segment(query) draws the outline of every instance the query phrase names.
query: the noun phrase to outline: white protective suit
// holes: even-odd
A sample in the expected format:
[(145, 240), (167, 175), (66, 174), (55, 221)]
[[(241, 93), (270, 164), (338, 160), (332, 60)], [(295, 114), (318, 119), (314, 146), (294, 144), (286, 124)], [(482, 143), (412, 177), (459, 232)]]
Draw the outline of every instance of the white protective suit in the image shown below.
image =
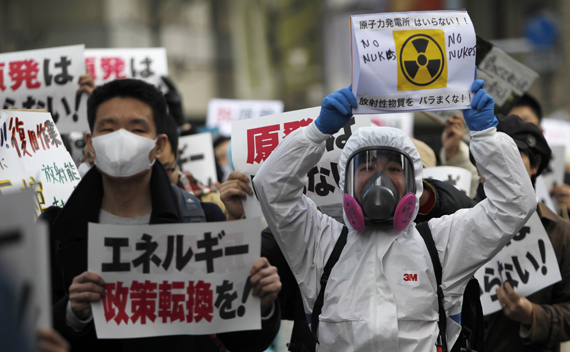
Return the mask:
[[(350, 227), (346, 245), (327, 283), (319, 326), (319, 351), (436, 351), (435, 343), (438, 333), (438, 309), (436, 280), (431, 260), (425, 243), (412, 222), (402, 232), (367, 228), (361, 234)], [(471, 147), (481, 173), (488, 180), (484, 187), (488, 198), (471, 209), (462, 209), (451, 215), (429, 221), (443, 270), (442, 286), (445, 297), (445, 307), (448, 317), (461, 313), (462, 296), (467, 282), (477, 269), (493, 257), (527, 221), (537, 206), (531, 183), (516, 146), (511, 138), (493, 128), (472, 133)], [(302, 193), (308, 171), (318, 162), (325, 150), (325, 140), (330, 136), (320, 132), (313, 123), (289, 135), (264, 163), (254, 179), (254, 185), (266, 219), (296, 278), (302, 293), (305, 311), (311, 312), (320, 289), (320, 278), (326, 263), (342, 230), (342, 224), (319, 212), (313, 202)], [(417, 206), (422, 192), (422, 165), (417, 151), (410, 139), (400, 129), (369, 127), (354, 133), (345, 145), (340, 161), (340, 188), (344, 190), (345, 168), (349, 154), (365, 146), (391, 146), (407, 152), (414, 162)], [(448, 318), (448, 347), (456, 340), (459, 330), (457, 323)], [(417, 281), (404, 281), (404, 274), (417, 274)]]

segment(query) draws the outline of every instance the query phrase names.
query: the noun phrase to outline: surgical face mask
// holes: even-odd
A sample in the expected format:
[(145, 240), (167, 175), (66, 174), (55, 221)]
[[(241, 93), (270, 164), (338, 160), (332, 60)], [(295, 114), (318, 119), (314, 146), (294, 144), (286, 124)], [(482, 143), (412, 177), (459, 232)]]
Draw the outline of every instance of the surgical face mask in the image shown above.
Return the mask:
[(128, 177), (149, 169), (154, 164), (155, 160), (149, 162), (149, 153), (155, 146), (156, 140), (143, 137), (127, 131), (124, 128), (114, 132), (93, 138), (92, 143), (96, 153), (95, 160), (95, 164), (101, 171), (110, 176), (119, 177)]
[(345, 181), (345, 193), (343, 204), (346, 216), (353, 228), (359, 231), (363, 231), (366, 224), (392, 224), (396, 230), (401, 231), (408, 225), (415, 211), (416, 199), (415, 174), (411, 158), (405, 153), (394, 148), (386, 147), (366, 147), (355, 152), (349, 157), (346, 169)]

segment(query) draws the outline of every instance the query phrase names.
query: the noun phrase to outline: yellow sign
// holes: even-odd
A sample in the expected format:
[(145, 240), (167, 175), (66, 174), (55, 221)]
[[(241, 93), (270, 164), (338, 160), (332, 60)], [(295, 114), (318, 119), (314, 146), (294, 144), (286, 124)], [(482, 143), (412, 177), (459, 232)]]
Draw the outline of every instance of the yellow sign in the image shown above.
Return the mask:
[(398, 91), (409, 91), (426, 89), (445, 88), (447, 85), (447, 72), (446, 57), (445, 38), (444, 31), (435, 29), (427, 30), (416, 30), (394, 31), (393, 32), (398, 58), (398, 83), (397, 87)]

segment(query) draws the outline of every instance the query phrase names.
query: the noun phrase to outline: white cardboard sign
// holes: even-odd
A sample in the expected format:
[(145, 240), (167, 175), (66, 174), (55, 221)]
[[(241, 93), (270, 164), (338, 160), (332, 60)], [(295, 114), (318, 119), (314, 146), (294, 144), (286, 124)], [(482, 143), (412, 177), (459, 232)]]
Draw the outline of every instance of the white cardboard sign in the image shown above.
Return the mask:
[(213, 146), (211, 133), (201, 133), (188, 136), (183, 136), (179, 138), (179, 148), (180, 152), (179, 161), (182, 170), (190, 172), (195, 179), (206, 185), (210, 186), (217, 181), (217, 178)]
[[(320, 107), (314, 107), (280, 114), (233, 122), (232, 153), (233, 164), (236, 170), (246, 174), (251, 180), (255, 175), (263, 163), (286, 136), (297, 129), (308, 125), (319, 116)], [(338, 162), (346, 141), (359, 127), (369, 127), (371, 124), (369, 116), (355, 116), (347, 125), (336, 134), (329, 138), (326, 143), (326, 151), (320, 161), (308, 174), (308, 183), (305, 191), (308, 197), (312, 199), (317, 206), (335, 204), (340, 204), (342, 200), (342, 191), (338, 188), (340, 180)], [(253, 197), (248, 197), (244, 202), (244, 206), (247, 216), (261, 216), (261, 211), (258, 200)]]
[(79, 77), (86, 73), (84, 57), (84, 45), (76, 45), (61, 47), (0, 54), (0, 101), (2, 109), (44, 109), (50, 112), (59, 129), (63, 134), (74, 131), (89, 132), (87, 120), (86, 94), (77, 95)]
[(381, 127), (391, 127), (400, 129), (404, 131), (408, 136), (413, 137), (413, 126), (414, 118), (413, 113), (390, 113), (388, 114), (378, 114), (370, 115), (370, 117), (372, 124)]
[(570, 148), (570, 122), (556, 119), (544, 118), (541, 122), (541, 127), (544, 131), (545, 138), (550, 146), (559, 145), (563, 145)]
[(27, 189), (32, 189), (34, 194), (34, 202), (37, 217), (50, 205), (63, 206), (80, 180), (80, 176), (70, 155), (63, 144), (61, 137), (49, 113), (17, 111), (0, 111), (0, 194), (6, 194), (15, 193)]
[(463, 192), (467, 195), (469, 195), (471, 186), (471, 181), (472, 175), (470, 171), (466, 169), (457, 167), (445, 166), (438, 166), (440, 167), (423, 168), (423, 178), (431, 178), (445, 182), (454, 186), (459, 190)]
[(495, 290), (505, 282), (509, 281), (519, 296), (525, 297), (534, 293), (561, 280), (560, 272), (557, 260), (549, 238), (543, 226), (537, 213), (535, 212), (524, 227), (519, 232), (492, 260), (478, 270), (475, 275), (480, 285), (482, 291), (481, 300), (484, 316), (493, 313), (502, 309)]
[(351, 16), (352, 54), (352, 89), (357, 99), (358, 107), (352, 111), (356, 114), (429, 110), (464, 109), (470, 108), (471, 94), (471, 86), (474, 79), (476, 44), (476, 37), (472, 23), (466, 11), (433, 11), (429, 12), (401, 12), (381, 13)]
[(131, 338), (187, 334), (192, 335), (256, 329), (261, 329), (260, 299), (251, 295), (249, 281), (250, 269), (260, 254), (260, 235), (262, 228), (260, 218), (228, 222), (131, 226), (89, 224), (88, 247), (88, 269), (101, 275), (104, 280), (107, 294), (102, 301), (92, 304), (95, 324), (98, 338)]
[(206, 125), (208, 127), (218, 127), (221, 135), (227, 137), (232, 137), (232, 122), (237, 121), (264, 116), (278, 114), (283, 112), (284, 106), (282, 101), (272, 100), (243, 100), (221, 99), (211, 99), (208, 105), (208, 111)]

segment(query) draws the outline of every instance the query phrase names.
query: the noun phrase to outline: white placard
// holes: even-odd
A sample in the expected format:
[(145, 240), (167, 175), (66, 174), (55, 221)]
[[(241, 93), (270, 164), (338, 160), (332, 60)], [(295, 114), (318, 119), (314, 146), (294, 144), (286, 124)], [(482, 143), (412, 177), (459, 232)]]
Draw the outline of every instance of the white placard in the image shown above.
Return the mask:
[(62, 139), (49, 113), (17, 111), (0, 111), (0, 194), (8, 194), (18, 192), (25, 189), (32, 189), (34, 194), (34, 203), (37, 216), (50, 205), (63, 206), (80, 180), (80, 176), (70, 155), (63, 144)]
[(480, 285), (482, 291), (481, 300), (484, 316), (493, 313), (502, 309), (497, 296), (495, 290), (505, 282), (509, 281), (519, 296), (525, 297), (534, 293), (561, 280), (560, 272), (557, 260), (549, 238), (536, 211), (517, 235), (489, 262), (478, 270), (475, 275)]
[(474, 78), (476, 46), (476, 37), (472, 23), (466, 11), (432, 11), (430, 12), (394, 12), (351, 16), (352, 54), (352, 89), (357, 99), (358, 107), (352, 111), (357, 114), (385, 112), (403, 112), (407, 111), (461, 109), (469, 108), (472, 94), (470, 89)]
[(563, 145), (570, 148), (570, 122), (561, 120), (545, 118), (541, 120), (541, 128), (543, 129), (545, 138), (550, 146), (559, 145)]
[(111, 49), (85, 49), (85, 64), (87, 69), (93, 77), (96, 85), (100, 85), (113, 80), (123, 78), (133, 78), (140, 79), (160, 87), (164, 85), (160, 76), (168, 76), (168, 69), (166, 48), (113, 48)]
[(102, 301), (92, 304), (94, 320), (98, 338), (130, 338), (186, 334), (193, 335), (257, 329), (261, 329), (260, 299), (251, 295), (249, 281), (250, 269), (260, 254), (260, 235), (262, 227), (259, 217), (245, 220), (228, 222), (132, 226), (89, 224), (88, 247), (88, 270), (100, 274), (104, 280), (107, 294)]
[[(320, 107), (294, 111), (280, 114), (233, 122), (233, 134), (231, 142), (233, 164), (236, 170), (246, 174), (251, 180), (255, 175), (262, 164), (266, 160), (281, 141), (289, 134), (299, 128), (307, 125), (319, 116)], [(371, 125), (370, 118), (366, 116), (355, 116), (347, 125), (336, 134), (329, 138), (326, 143), (326, 151), (320, 161), (308, 174), (308, 183), (306, 187), (306, 195), (313, 200), (317, 206), (333, 204), (340, 204), (342, 200), (342, 192), (338, 187), (340, 180), (338, 162), (344, 145), (353, 132), (362, 127), (367, 127)], [(247, 216), (261, 216), (261, 210), (257, 199), (249, 196), (244, 202), (244, 206)]]
[(463, 116), (462, 111), (458, 110), (441, 110), (437, 111), (424, 111), (425, 114), (432, 118), (437, 120), (441, 122), (442, 125), (448, 125), (448, 118), (452, 118), (456, 115)]
[(564, 184), (565, 166), (565, 156), (566, 146), (562, 145), (551, 145), (552, 157), (549, 163), (550, 172), (543, 171), (542, 175), (541, 175), (544, 179), (546, 187), (550, 191), (555, 184)]
[(543, 203), (550, 209), (555, 213), (557, 213), (557, 209), (553, 200), (550, 195), (550, 191), (546, 184), (544, 177), (541, 175), (536, 178), (535, 186), (535, 190), (538, 201), (539, 202)]
[(41, 222), (34, 223), (32, 215), (34, 210), (31, 201), (33, 193), (28, 191), (10, 195), (0, 196), (0, 213), (2, 217), (0, 224), (0, 270), (2, 275), (8, 275), (8, 279), (15, 291), (18, 307), (22, 307), (18, 319), (24, 318), (28, 326), (47, 328), (52, 326), (52, 315), (48, 232), (47, 225)]
[(413, 113), (395, 113), (393, 114), (379, 114), (369, 115), (372, 123), (374, 125), (382, 127), (392, 127), (400, 129), (404, 131), (408, 136), (413, 137), (413, 127), (414, 117)]
[(85, 132), (89, 131), (87, 120), (86, 94), (77, 95), (79, 77), (86, 72), (84, 57), (84, 44), (53, 48), (0, 54), (0, 101), (2, 109), (45, 109), (51, 113), (54, 121), (62, 133), (77, 131)]
[(463, 168), (447, 166), (442, 166), (438, 167), (424, 168), (423, 171), (423, 178), (431, 178), (442, 181), (454, 186), (459, 190), (463, 192), (467, 195), (469, 195), (471, 187), (471, 182), (472, 174), (470, 171)]
[(221, 99), (210, 99), (208, 106), (208, 111), (206, 125), (208, 127), (218, 127), (221, 135), (227, 137), (232, 137), (232, 122), (237, 121), (264, 116), (282, 113), (284, 106), (282, 101), (272, 100), (243, 100)]
[(194, 135), (182, 136), (179, 139), (179, 150), (180, 152), (179, 161), (182, 171), (189, 171), (195, 179), (206, 185), (210, 186), (217, 181), (217, 177), (214, 154), (213, 148), (212, 137), (210, 133), (202, 133)]

